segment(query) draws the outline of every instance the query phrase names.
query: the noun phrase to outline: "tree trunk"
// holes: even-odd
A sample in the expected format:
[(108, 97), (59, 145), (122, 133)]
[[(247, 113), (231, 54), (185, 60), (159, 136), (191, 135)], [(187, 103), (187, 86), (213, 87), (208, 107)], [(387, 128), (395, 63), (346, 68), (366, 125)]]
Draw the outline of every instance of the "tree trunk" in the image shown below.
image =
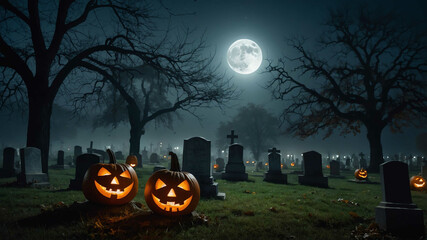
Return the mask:
[(27, 128), (27, 147), (35, 147), (41, 149), (42, 173), (48, 173), (49, 144), (50, 140), (50, 121), (52, 110), (53, 100), (49, 99), (48, 94), (40, 94), (40, 90), (37, 94), (28, 93), (29, 103), (28, 130)]
[(129, 155), (133, 155), (137, 156), (138, 160), (138, 166), (142, 166), (142, 161), (140, 151), (140, 140), (143, 133), (143, 132), (140, 120), (140, 111), (136, 104), (130, 104), (127, 106), (128, 110), (128, 115), (130, 126), (131, 126), (130, 131), (130, 141), (129, 139), (130, 144)]
[(381, 141), (381, 133), (383, 128), (381, 127), (373, 126), (371, 127), (367, 127), (368, 133), (367, 132), (367, 137), (369, 142), (370, 150), (370, 164), (368, 170), (371, 172), (375, 173), (379, 173), (379, 165), (383, 163), (384, 162), (383, 155), (383, 151)]

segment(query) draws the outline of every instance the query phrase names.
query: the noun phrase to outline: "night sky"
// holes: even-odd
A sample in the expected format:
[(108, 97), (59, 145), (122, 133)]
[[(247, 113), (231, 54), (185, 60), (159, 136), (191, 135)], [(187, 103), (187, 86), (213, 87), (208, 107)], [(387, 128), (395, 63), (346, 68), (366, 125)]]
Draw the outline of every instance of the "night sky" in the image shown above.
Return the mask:
[[(320, 33), (321, 25), (328, 14), (328, 9), (344, 6), (358, 1), (315, 1), (273, 1), (269, 0), (257, 1), (252, 0), (226, 1), (189, 0), (181, 1), (169, 0), (162, 3), (173, 12), (185, 16), (175, 16), (170, 20), (172, 29), (178, 29), (187, 27), (196, 28), (195, 38), (205, 31), (205, 36), (210, 47), (208, 54), (215, 52), (215, 64), (220, 64), (220, 71), (225, 73), (225, 77), (230, 77), (238, 89), (242, 91), (241, 99), (229, 103), (227, 108), (222, 111), (218, 109), (202, 109), (197, 112), (203, 118), (203, 122), (185, 113), (181, 112), (182, 121), (177, 120), (174, 124), (174, 130), (169, 130), (162, 127), (155, 129), (152, 125), (141, 138), (141, 147), (149, 147), (150, 143), (157, 144), (161, 141), (166, 145), (170, 144), (174, 147), (182, 147), (183, 140), (195, 136), (202, 136), (214, 142), (216, 130), (220, 121), (227, 121), (235, 114), (238, 107), (243, 106), (250, 102), (263, 106), (276, 116), (281, 113), (284, 102), (278, 102), (271, 99), (271, 91), (263, 88), (271, 75), (263, 72), (267, 64), (264, 60), (259, 70), (250, 75), (241, 75), (232, 71), (226, 63), (226, 53), (229, 46), (235, 41), (242, 38), (247, 38), (253, 40), (261, 47), (264, 59), (276, 60), (291, 51), (286, 45), (285, 39), (295, 36), (302, 36), (313, 38)], [(283, 153), (299, 154), (306, 151), (315, 150), (323, 154), (329, 152), (333, 154), (349, 154), (362, 152), (369, 153), (369, 148), (365, 130), (360, 135), (343, 137), (335, 135), (323, 141), (321, 136), (317, 136), (301, 141), (289, 136), (284, 136), (280, 138), (276, 146)], [(52, 135), (51, 151), (59, 148), (70, 149), (77, 144), (88, 148), (90, 140), (94, 140), (94, 147), (103, 148), (112, 144), (128, 152), (129, 127), (125, 125), (116, 129), (106, 128), (91, 129), (91, 124), (82, 120), (78, 124), (77, 131), (69, 137), (59, 138)], [(415, 137), (427, 129), (406, 128), (402, 134), (392, 134), (386, 127), (382, 136), (383, 148), (385, 156), (397, 153), (419, 153), (415, 146)], [(0, 144), (4, 146), (21, 147), (25, 145), (26, 122), (20, 122), (3, 116), (0, 120)], [(408, 17), (421, 22), (427, 22), (427, 8), (427, 2), (422, 0), (413, 0), (409, 1), (375, 1), (381, 6), (399, 11)], [(166, 26), (167, 19), (159, 20), (159, 27)], [(216, 148), (213, 143), (212, 154), (216, 153)], [(162, 7), (155, 4), (162, 13)]]

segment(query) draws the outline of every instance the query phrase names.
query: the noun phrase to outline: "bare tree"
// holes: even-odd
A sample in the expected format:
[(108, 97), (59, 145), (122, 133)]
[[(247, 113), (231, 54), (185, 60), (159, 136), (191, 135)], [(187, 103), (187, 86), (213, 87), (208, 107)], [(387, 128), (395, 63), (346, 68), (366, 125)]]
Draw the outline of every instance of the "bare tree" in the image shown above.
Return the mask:
[[(133, 42), (137, 39), (143, 39), (151, 25), (150, 16), (151, 10), (139, 1), (115, 0), (89, 0), (85, 1), (63, 0), (42, 1), (34, 0), (12, 2), (5, 0), (0, 0), (0, 66), (2, 75), (0, 79), (0, 108), (10, 106), (24, 102), (28, 104), (28, 113), (27, 146), (40, 148), (42, 155), (42, 171), (48, 173), (48, 158), (50, 134), (50, 120), (54, 100), (67, 78), (72, 74), (80, 74), (77, 70), (82, 67), (77, 64), (83, 59), (95, 55), (106, 55), (110, 53), (119, 51), (124, 52), (134, 49)], [(68, 78), (71, 82), (79, 78)], [(120, 43), (127, 41), (127, 45)]]
[(282, 115), (282, 119), (289, 124), (288, 130), (298, 136), (303, 138), (325, 131), (325, 138), (339, 129), (341, 134), (359, 134), (362, 125), (366, 127), (370, 150), (370, 171), (379, 172), (379, 165), (384, 161), (381, 140), (381, 133), (388, 124), (393, 131), (400, 131), (404, 126), (417, 125), (418, 121), (427, 117), (426, 77), (427, 69), (427, 36), (425, 31), (420, 31), (420, 26), (405, 24), (405, 20), (392, 13), (386, 13), (380, 10), (374, 11), (363, 7), (355, 11), (331, 11), (330, 17), (326, 24), (327, 29), (318, 40), (314, 51), (309, 49), (304, 41), (292, 40), (289, 44), (296, 50), (298, 57), (292, 58), (280, 59), (278, 64), (270, 63), (266, 70), (274, 75), (269, 85), (275, 97), (289, 102)]
[[(196, 45), (194, 41), (188, 41), (188, 32), (184, 41), (177, 41), (172, 44), (166, 44), (162, 42), (154, 47), (148, 47), (144, 53), (134, 52), (146, 56), (157, 56), (153, 58), (145, 58), (144, 64), (134, 67), (129, 65), (135, 63), (134, 59), (124, 56), (119, 57), (108, 62), (101, 62), (94, 58), (81, 63), (81, 65), (102, 75), (103, 80), (111, 84), (113, 90), (107, 91), (107, 97), (103, 103), (107, 107), (97, 121), (99, 125), (105, 125), (112, 124), (116, 126), (118, 122), (125, 121), (130, 122), (130, 154), (140, 156), (140, 140), (145, 131), (146, 124), (154, 120), (170, 127), (172, 119), (171, 114), (178, 110), (186, 111), (197, 117), (195, 110), (202, 107), (222, 106), (228, 101), (234, 99), (237, 95), (234, 87), (230, 85), (230, 81), (217, 74), (216, 68), (211, 67), (213, 56), (205, 57), (206, 51), (205, 41), (201, 39)], [(87, 97), (94, 93), (101, 93), (101, 88), (94, 89), (90, 93), (76, 100), (86, 102)], [(123, 106), (127, 106), (127, 113), (125, 118), (125, 112)], [(150, 49), (155, 49), (155, 52), (149, 53)]]
[(238, 135), (237, 141), (248, 147), (252, 153), (255, 160), (259, 161), (262, 153), (264, 153), (273, 146), (279, 135), (279, 120), (261, 106), (250, 103), (247, 106), (241, 107), (235, 117), (229, 122), (221, 122), (219, 127), (217, 130), (216, 144), (218, 148), (223, 148), (229, 145), (229, 141), (226, 137), (230, 132), (231, 130), (235, 130)]

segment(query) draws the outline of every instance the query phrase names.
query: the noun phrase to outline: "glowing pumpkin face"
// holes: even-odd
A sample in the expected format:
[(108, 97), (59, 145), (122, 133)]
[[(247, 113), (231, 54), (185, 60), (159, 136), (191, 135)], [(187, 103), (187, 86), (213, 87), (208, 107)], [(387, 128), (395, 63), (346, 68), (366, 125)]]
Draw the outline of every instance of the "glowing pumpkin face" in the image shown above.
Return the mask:
[(295, 165), (295, 163), (293, 162), (290, 164), (293, 168)]
[(411, 189), (416, 190), (424, 190), (422, 189), (427, 188), (426, 185), (426, 180), (421, 176), (412, 176), (410, 180), (410, 185)]
[(136, 156), (134, 155), (129, 155), (126, 159), (126, 163), (130, 165), (131, 167), (135, 168), (137, 166), (138, 162), (138, 160)]
[(87, 171), (83, 180), (82, 189), (85, 196), (88, 200), (93, 202), (108, 205), (121, 205), (129, 202), (136, 196), (138, 189), (138, 179), (135, 171), (129, 164), (117, 164), (114, 154), (111, 150), (107, 149), (110, 159), (110, 164), (104, 164), (101, 163), (92, 165)]
[(171, 170), (160, 170), (153, 173), (148, 180), (146, 185), (144, 194), (147, 205), (151, 210), (159, 214), (169, 216), (176, 216), (188, 214), (192, 212), (196, 208), (200, 198), (200, 187), (195, 177), (190, 173), (180, 171), (177, 155), (171, 152), (170, 151), (171, 159)]
[(213, 167), (214, 169), (218, 169), (219, 167), (219, 165), (218, 164), (214, 164)]
[(368, 176), (367, 172), (368, 171), (362, 168), (361, 169), (357, 169), (355, 170), (355, 174), (354, 174), (356, 179), (361, 180), (366, 180)]

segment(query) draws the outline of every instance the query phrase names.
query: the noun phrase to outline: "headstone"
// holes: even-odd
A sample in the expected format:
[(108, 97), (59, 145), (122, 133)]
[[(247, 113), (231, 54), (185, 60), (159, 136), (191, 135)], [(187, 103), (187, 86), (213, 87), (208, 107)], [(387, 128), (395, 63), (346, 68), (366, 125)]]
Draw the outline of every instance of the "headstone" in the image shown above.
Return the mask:
[[(101, 162), (103, 162), (103, 163), (107, 160), (109, 159), (107, 152), (103, 150), (97, 149), (93, 149), (92, 147), (91, 152), (91, 153), (100, 155), (101, 159), (100, 157)], [(89, 150), (88, 151), (89, 153)]]
[(364, 154), (362, 152), (358, 155), (360, 156), (359, 167), (360, 168), (366, 169), (368, 168), (366, 159), (364, 159)]
[(224, 159), (222, 158), (217, 158), (215, 161), (218, 166), (217, 167), (215, 170), (217, 172), (222, 172), (224, 171), (225, 163)]
[(2, 178), (15, 177), (18, 172), (16, 168), (15, 167), (15, 160), (16, 152), (15, 148), (7, 147), (3, 149), (3, 168), (0, 169), (0, 177)]
[(359, 167), (359, 160), (357, 156), (355, 155), (357, 154), (352, 154), (353, 169), (358, 169)]
[(268, 150), (269, 154), (268, 155), (268, 164), (269, 170), (265, 173), (264, 177), (264, 181), (269, 182), (283, 184), (287, 184), (287, 175), (282, 173), (281, 170), (281, 160), (280, 162), (281, 157), (280, 150), (275, 149), (277, 148), (273, 148)]
[(125, 160), (125, 158), (122, 152), (123, 151), (116, 151), (115, 154), (117, 160)]
[(45, 186), (49, 186), (49, 179), (48, 174), (42, 172), (41, 152), (40, 149), (32, 147), (26, 147), (20, 149), (21, 169), (21, 173), (17, 177), (17, 181), (19, 185), (26, 185), (30, 184), (37, 187)]
[(375, 219), (380, 228), (399, 236), (406, 237), (419, 237), (424, 235), (424, 228), (423, 211), (413, 203), (410, 190), (409, 180), (408, 165), (405, 163), (397, 161), (390, 161), (380, 165), (380, 173), (382, 193), (382, 200), (375, 210), (376, 215)]
[(327, 188), (328, 186), (328, 178), (323, 176), (322, 170), (321, 155), (320, 153), (314, 151), (311, 151), (303, 153), (303, 171), (304, 175), (299, 175), (298, 178), (298, 182), (302, 185), (307, 185)]
[(91, 165), (96, 164), (101, 162), (101, 156), (97, 154), (86, 153), (86, 154), (79, 155), (76, 160), (76, 166), (75, 179), (70, 179), (69, 189), (76, 190), (81, 190), (82, 188), (82, 184), (84, 176), (87, 170)]
[(152, 153), (150, 156), (150, 163), (159, 163), (159, 159), (160, 159), (158, 154), (156, 153)]
[(222, 174), (222, 179), (234, 181), (244, 181), (248, 180), (248, 175), (245, 171), (245, 166), (243, 162), (243, 146), (239, 144), (235, 143), (236, 144), (231, 144), (229, 147), (228, 157), (228, 161), (226, 166), (225, 173)]
[(340, 175), (340, 162), (339, 162), (335, 160), (331, 160), (329, 166), (330, 164), (330, 175), (327, 177), (336, 178), (344, 178), (344, 176)]
[(83, 154), (82, 149), (82, 147), (77, 145), (75, 147), (74, 145), (74, 149), (73, 162), (75, 165), (76, 161), (76, 160), (79, 155)]
[(225, 199), (225, 193), (218, 192), (218, 183), (214, 182), (212, 174), (211, 163), (211, 141), (205, 139), (201, 137), (195, 137), (184, 140), (183, 159), (183, 165), (182, 170), (191, 173), (195, 176), (199, 183), (202, 197), (215, 197), (221, 199)]
[(55, 169), (68, 169), (69, 167), (69, 165), (65, 165), (64, 162), (64, 151), (60, 150), (59, 149), (57, 156), (57, 164), (52, 166), (51, 167)]
[(145, 163), (145, 164), (148, 163), (149, 159), (148, 154), (148, 150), (147, 152), (146, 148), (145, 146), (141, 153), (141, 160), (142, 161), (138, 162), (138, 167), (142, 167), (142, 164)]
[(349, 156), (347, 156), (346, 159), (346, 169), (350, 169), (351, 167), (351, 160)]
[(422, 163), (421, 170), (421, 176), (425, 179), (427, 179), (427, 162), (425, 159)]

